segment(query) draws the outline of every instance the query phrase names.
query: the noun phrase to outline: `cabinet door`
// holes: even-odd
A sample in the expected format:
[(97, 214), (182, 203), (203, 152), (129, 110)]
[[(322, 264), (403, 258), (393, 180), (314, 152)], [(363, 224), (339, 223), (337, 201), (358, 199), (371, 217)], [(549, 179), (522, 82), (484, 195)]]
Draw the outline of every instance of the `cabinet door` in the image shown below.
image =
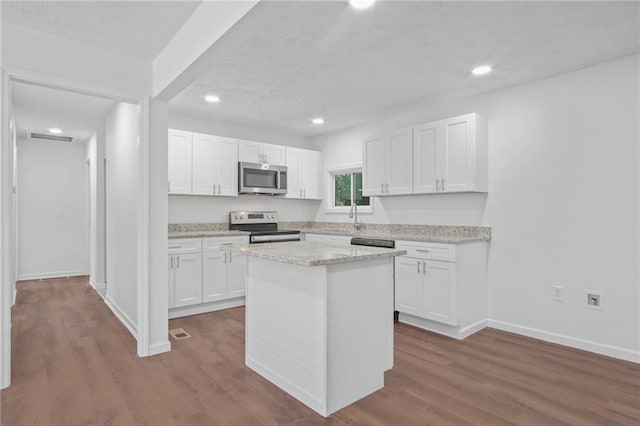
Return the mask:
[(363, 144), (363, 196), (374, 196), (381, 195), (384, 189), (386, 158), (386, 148), (385, 138), (379, 137), (365, 140)]
[(238, 161), (245, 162), (257, 163), (261, 163), (262, 155), (263, 144), (259, 142), (240, 140), (238, 143)]
[(303, 151), (302, 149), (292, 148), (287, 147), (286, 150), (287, 180), (287, 191), (286, 198), (303, 198), (302, 193), (302, 172), (301, 167), (302, 163)]
[(174, 270), (175, 274), (175, 287), (174, 291), (175, 297), (175, 307), (179, 307), (202, 303), (202, 253), (195, 253), (193, 254), (183, 254), (175, 256)]
[(216, 184), (220, 186), (217, 187), (217, 195), (228, 196), (237, 196), (238, 192), (238, 140), (221, 137), (214, 137), (216, 148), (216, 167), (217, 173)]
[(229, 253), (228, 274), (228, 298), (244, 296), (246, 293), (247, 269), (247, 255), (238, 255)]
[(421, 260), (399, 256), (395, 258), (395, 309), (400, 312), (418, 316), (421, 316), (421, 308), (420, 303), (422, 299), (424, 278), (420, 268), (421, 266)]
[(425, 273), (424, 290), (422, 300), (422, 316), (427, 319), (454, 326), (458, 325), (457, 316), (456, 264), (451, 262), (431, 261), (423, 261), (425, 266)]
[(266, 163), (273, 165), (277, 165), (282, 166), (286, 165), (286, 147), (281, 145), (267, 144), (263, 144), (263, 149), (264, 159)]
[(169, 194), (191, 194), (192, 190), (192, 133), (184, 131), (170, 129), (168, 135), (168, 172)]
[(396, 131), (390, 134), (387, 144), (385, 194), (386, 195), (412, 194), (413, 190), (413, 134), (411, 128)]
[(303, 193), (303, 197), (307, 199), (322, 199), (322, 190), (323, 186), (322, 173), (322, 156), (320, 152), (308, 150), (302, 150), (301, 174), (301, 178)]
[(455, 192), (470, 191), (474, 189), (475, 164), (474, 160), (475, 156), (474, 150), (475, 138), (475, 122), (474, 113), (445, 120), (444, 119), (443, 136), (441, 140), (440, 169), (439, 175), (443, 183), (444, 192)]
[(202, 279), (202, 298), (204, 303), (225, 299), (227, 298), (227, 284), (228, 280), (227, 267), (227, 262), (228, 254), (224, 251), (203, 252)]
[(437, 173), (437, 164), (438, 158), (437, 143), (440, 132), (440, 124), (437, 122), (418, 126), (413, 129), (414, 166), (413, 171), (414, 175), (413, 184), (414, 193), (433, 193), (438, 190), (436, 179), (440, 179)]
[(175, 308), (175, 280), (174, 266), (175, 259), (174, 261), (174, 256), (169, 256), (168, 269), (168, 308)]
[(193, 161), (193, 194), (204, 195), (217, 195), (217, 154), (217, 144), (214, 140), (214, 136), (193, 133), (193, 149), (192, 153)]

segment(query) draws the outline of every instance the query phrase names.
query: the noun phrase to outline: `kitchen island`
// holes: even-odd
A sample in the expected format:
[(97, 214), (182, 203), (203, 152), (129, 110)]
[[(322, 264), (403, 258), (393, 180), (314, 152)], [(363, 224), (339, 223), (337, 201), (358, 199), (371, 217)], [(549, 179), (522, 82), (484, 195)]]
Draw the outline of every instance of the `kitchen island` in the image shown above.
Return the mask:
[(236, 254), (247, 255), (248, 268), (246, 318), (246, 365), (323, 416), (327, 416), (377, 390), (384, 386), (384, 372), (393, 367), (393, 258), (407, 253), (402, 250), (308, 241), (230, 246), (226, 249)]

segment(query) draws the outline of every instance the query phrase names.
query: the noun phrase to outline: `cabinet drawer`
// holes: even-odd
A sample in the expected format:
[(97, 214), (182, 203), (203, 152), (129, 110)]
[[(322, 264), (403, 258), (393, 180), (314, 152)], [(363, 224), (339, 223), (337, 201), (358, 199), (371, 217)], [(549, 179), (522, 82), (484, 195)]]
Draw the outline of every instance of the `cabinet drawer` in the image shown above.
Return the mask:
[(409, 257), (428, 260), (436, 260), (454, 262), (456, 261), (456, 247), (454, 244), (432, 243), (404, 241), (396, 241), (396, 248), (399, 249), (406, 250), (407, 252), (406, 256)]
[(233, 237), (207, 237), (202, 239), (203, 247), (203, 251), (207, 252), (216, 251), (222, 251), (223, 246), (227, 245), (236, 244), (249, 244), (249, 236), (235, 236)]
[(182, 239), (173, 239), (169, 240), (168, 248), (168, 252), (170, 255), (175, 254), (198, 252), (202, 250), (202, 238), (184, 238)]

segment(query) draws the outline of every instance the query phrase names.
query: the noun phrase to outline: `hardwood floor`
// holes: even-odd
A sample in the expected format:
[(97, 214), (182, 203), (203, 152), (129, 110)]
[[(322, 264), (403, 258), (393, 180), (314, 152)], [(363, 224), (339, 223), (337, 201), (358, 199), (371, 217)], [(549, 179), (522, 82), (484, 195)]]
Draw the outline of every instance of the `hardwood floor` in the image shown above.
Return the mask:
[(385, 375), (385, 388), (324, 419), (244, 366), (244, 308), (238, 308), (171, 321), (170, 328), (183, 328), (193, 337), (172, 341), (173, 351), (150, 358), (137, 358), (134, 339), (110, 312), (84, 277), (65, 280), (19, 282), (17, 303), (13, 310), (13, 386), (0, 393), (1, 404), (0, 423), (4, 425), (50, 424), (59, 425), (213, 425), (296, 425), (339, 424), (384, 425), (512, 424), (535, 425), (640, 424), (640, 366), (499, 331), (486, 329), (461, 342), (400, 324), (396, 325), (395, 367)]

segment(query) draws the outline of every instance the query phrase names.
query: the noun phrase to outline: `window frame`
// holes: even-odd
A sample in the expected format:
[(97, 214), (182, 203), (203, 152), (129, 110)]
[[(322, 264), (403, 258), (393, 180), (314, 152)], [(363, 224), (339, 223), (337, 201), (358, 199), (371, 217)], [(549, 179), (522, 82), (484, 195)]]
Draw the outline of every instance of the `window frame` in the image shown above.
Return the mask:
[[(325, 213), (343, 214), (347, 214), (350, 212), (351, 206), (335, 206), (335, 176), (342, 174), (352, 174), (351, 185), (351, 201), (353, 204), (354, 196), (354, 184), (353, 173), (362, 172), (362, 165), (358, 164), (356, 165), (350, 165), (327, 168), (326, 172), (327, 180), (327, 198), (326, 196), (327, 203), (325, 206)], [(372, 214), (373, 212), (374, 197), (369, 197), (370, 203), (368, 206), (357, 206), (358, 214)]]

